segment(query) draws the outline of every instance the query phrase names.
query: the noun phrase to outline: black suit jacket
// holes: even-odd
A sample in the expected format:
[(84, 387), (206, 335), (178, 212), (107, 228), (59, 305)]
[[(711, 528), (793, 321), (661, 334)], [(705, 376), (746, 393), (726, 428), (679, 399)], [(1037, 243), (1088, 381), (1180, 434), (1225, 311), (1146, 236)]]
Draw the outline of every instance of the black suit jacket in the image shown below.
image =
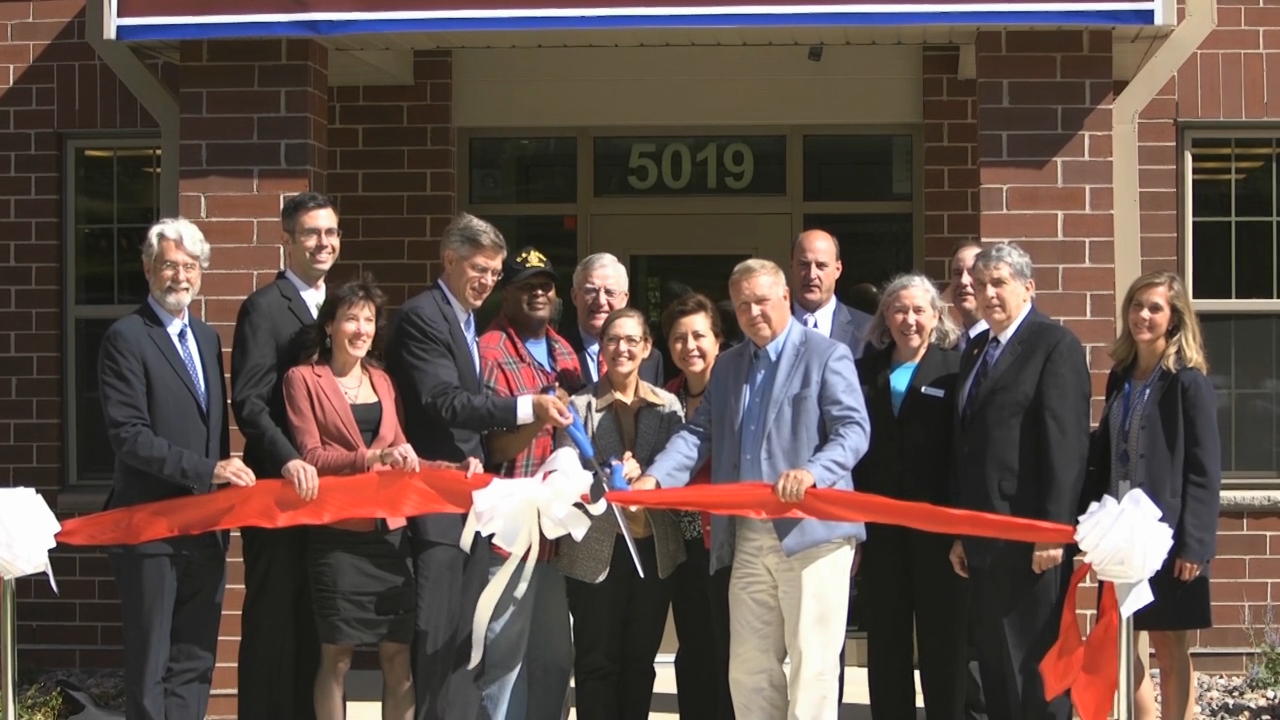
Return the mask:
[[(641, 380), (659, 388), (664, 387), (666, 383), (663, 358), (655, 339), (655, 346), (648, 357), (641, 363), (639, 374)], [(582, 373), (582, 380), (589, 386), (593, 373), (590, 362), (584, 348), (584, 343), (579, 327), (575, 324), (562, 335), (575, 351)]]
[[(1217, 396), (1210, 380), (1195, 368), (1183, 368), (1171, 375), (1165, 370), (1153, 385), (1141, 426), (1135, 487), (1140, 487), (1163, 512), (1162, 520), (1175, 529), (1172, 556), (1203, 565), (1215, 556), (1221, 479), (1221, 448), (1217, 423)], [(1120, 398), (1125, 384), (1132, 372), (1132, 368), (1116, 368), (1109, 374), (1106, 391), (1107, 409), (1093, 437), (1090, 449), (1088, 500), (1099, 500), (1110, 486), (1112, 448), (1109, 415), (1111, 405)]]
[(866, 334), (872, 320), (872, 316), (837, 301), (832, 325), (831, 339), (846, 344), (852, 352), (855, 359), (861, 358), (863, 355), (875, 352), (876, 348), (869, 344)]
[(933, 346), (928, 348), (916, 369), (897, 415), (893, 414), (890, 380), (893, 345), (883, 349), (876, 349), (856, 361), (871, 424), (871, 440), (868, 450), (854, 470), (857, 490), (903, 499), (949, 506), (952, 465), (953, 404), (960, 359), (958, 352)]
[[(1006, 344), (974, 399), (970, 420), (965, 422), (959, 408), (966, 381), (985, 351), (990, 330), (976, 336), (963, 355), (957, 383), (955, 454), (953, 495), (959, 507), (1014, 516), (1074, 524), (1083, 490), (1089, 445), (1091, 384), (1084, 349), (1073, 333), (1033, 308)], [(981, 567), (999, 556), (1016, 563), (1030, 562), (1031, 544), (966, 537), (964, 544), (969, 563)]]
[[(104, 336), (99, 355), (99, 381), (108, 437), (115, 454), (113, 485), (105, 507), (110, 509), (211, 492), (215, 464), (231, 455), (219, 334), (199, 320), (189, 316), (189, 326), (197, 344), (208, 396), (208, 412), (200, 406), (196, 386), (163, 322), (145, 301), (137, 310), (115, 322)], [(123, 552), (155, 554), (226, 549), (227, 532), (174, 538), (119, 549)]]
[(231, 357), (232, 408), (238, 428), (245, 438), (244, 461), (259, 478), (280, 478), (284, 464), (300, 457), (291, 438), (285, 410), (282, 388), (283, 376), (297, 361), (290, 356), (292, 342), (300, 330), (314, 323), (314, 318), (294, 284), (281, 272), (275, 281), (257, 290), (244, 301), (238, 314)]
[[(392, 321), (386, 352), (387, 368), (397, 387), (403, 411), (403, 424), (408, 441), (422, 459), (461, 462), (468, 457), (485, 458), (483, 434), (492, 429), (513, 429), (516, 425), (516, 398), (492, 396), (484, 392), (461, 326), (441, 286), (437, 282), (401, 307)], [(457, 544), (461, 536), (464, 516), (439, 514), (410, 519), (410, 527), (417, 537), (437, 542)]]

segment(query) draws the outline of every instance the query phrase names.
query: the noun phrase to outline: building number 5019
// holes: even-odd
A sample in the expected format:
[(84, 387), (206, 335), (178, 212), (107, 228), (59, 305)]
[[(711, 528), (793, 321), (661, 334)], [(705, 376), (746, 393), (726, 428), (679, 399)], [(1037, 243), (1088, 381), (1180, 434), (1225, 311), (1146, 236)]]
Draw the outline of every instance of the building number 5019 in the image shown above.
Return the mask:
[(705, 168), (707, 190), (716, 190), (720, 182), (732, 190), (742, 190), (750, 185), (754, 171), (754, 157), (750, 146), (740, 142), (729, 143), (721, 154), (717, 142), (710, 143), (695, 155), (686, 143), (673, 142), (665, 145), (657, 162), (654, 158), (659, 146), (655, 143), (633, 143), (630, 151), (628, 183), (637, 190), (649, 190), (661, 179), (663, 185), (670, 190), (683, 190), (692, 179), (696, 162)]

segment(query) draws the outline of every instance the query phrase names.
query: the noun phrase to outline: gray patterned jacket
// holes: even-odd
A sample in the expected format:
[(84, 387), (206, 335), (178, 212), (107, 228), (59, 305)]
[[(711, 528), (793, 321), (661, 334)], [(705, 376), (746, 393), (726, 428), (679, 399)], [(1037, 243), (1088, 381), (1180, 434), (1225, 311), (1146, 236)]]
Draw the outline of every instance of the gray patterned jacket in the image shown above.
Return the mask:
[[(560, 539), (557, 560), (558, 568), (568, 577), (590, 583), (599, 583), (608, 575), (618, 532), (618, 520), (611, 510), (592, 518), (592, 525), (580, 543), (568, 537)], [(678, 397), (641, 381), (642, 391), (662, 401), (662, 405), (646, 404), (637, 410), (635, 446), (631, 452), (641, 467), (646, 469), (684, 420)], [(570, 399), (571, 405), (576, 409), (593, 441), (597, 461), (603, 466), (610, 457), (620, 457), (624, 454), (623, 439), (614, 414), (598, 408), (602, 391), (597, 382), (581, 390)], [(685, 545), (676, 514), (670, 511), (651, 511), (647, 513), (653, 530), (659, 577), (666, 578), (686, 557)], [(573, 445), (563, 431), (556, 431), (556, 448)]]

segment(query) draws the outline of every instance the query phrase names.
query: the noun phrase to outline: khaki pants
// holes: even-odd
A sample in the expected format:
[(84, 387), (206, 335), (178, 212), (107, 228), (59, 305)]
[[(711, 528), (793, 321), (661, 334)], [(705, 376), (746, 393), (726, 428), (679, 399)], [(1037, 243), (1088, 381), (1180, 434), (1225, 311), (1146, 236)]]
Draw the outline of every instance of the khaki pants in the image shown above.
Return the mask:
[[(841, 649), (845, 643), (849, 580), (854, 553), (854, 540), (833, 541), (786, 558), (771, 522), (737, 518), (735, 555), (730, 586), (730, 685), (738, 720), (836, 720), (839, 711), (838, 682)], [(791, 662), (789, 681), (782, 666), (789, 655)]]

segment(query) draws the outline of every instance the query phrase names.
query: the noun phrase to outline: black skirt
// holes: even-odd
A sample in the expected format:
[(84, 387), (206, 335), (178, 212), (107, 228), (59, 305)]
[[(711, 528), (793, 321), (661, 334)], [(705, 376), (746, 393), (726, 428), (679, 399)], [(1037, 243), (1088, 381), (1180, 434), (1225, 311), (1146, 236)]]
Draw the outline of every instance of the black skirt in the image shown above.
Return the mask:
[(1173, 573), (1175, 558), (1171, 556), (1150, 582), (1154, 598), (1152, 603), (1136, 612), (1134, 616), (1134, 629), (1140, 631), (1178, 631), (1212, 628), (1209, 565), (1204, 566), (1199, 576), (1187, 583), (1179, 579)]
[(319, 637), (322, 643), (340, 645), (371, 645), (382, 642), (409, 643), (414, 633), (415, 588), (407, 538), (403, 528), (388, 532), (384, 530), (353, 531), (321, 526), (310, 528), (309, 560), (312, 594)]

